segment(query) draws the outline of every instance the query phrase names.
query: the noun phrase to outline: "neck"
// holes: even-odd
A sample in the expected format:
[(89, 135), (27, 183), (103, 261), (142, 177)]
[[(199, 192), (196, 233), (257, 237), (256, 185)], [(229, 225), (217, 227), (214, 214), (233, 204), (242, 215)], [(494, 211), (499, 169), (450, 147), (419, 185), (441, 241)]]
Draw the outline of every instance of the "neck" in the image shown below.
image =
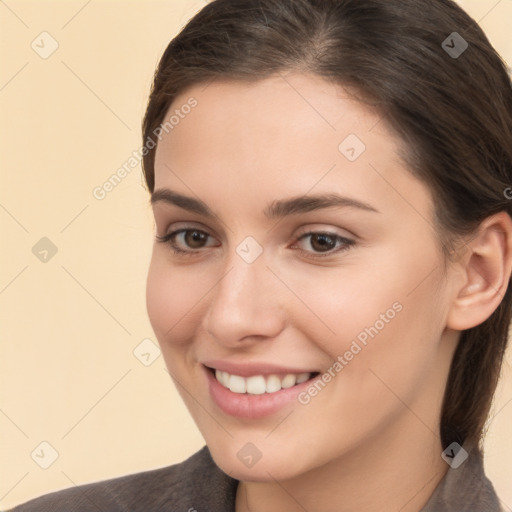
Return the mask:
[(369, 512), (420, 512), (449, 468), (441, 457), (442, 448), (439, 437), (407, 409), (400, 421), (395, 423), (391, 431), (375, 434), (372, 439), (366, 439), (364, 446), (360, 446), (321, 467), (287, 480), (264, 482), (240, 482), (237, 490), (236, 503), (236, 512), (297, 512), (320, 510), (327, 512), (347, 512), (357, 510)]

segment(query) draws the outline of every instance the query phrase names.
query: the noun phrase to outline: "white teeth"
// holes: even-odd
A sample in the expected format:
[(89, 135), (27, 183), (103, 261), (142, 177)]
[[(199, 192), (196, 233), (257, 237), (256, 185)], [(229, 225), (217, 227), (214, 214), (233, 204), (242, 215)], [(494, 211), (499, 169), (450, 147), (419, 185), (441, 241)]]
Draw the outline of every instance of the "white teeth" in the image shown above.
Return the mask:
[(308, 373), (301, 373), (303, 374), (299, 374), (296, 379), (296, 383), (299, 384), (304, 382), (308, 380), (310, 376), (310, 374)]
[(229, 378), (229, 382), (228, 386), (231, 391), (236, 393), (240, 393), (241, 394), (246, 393), (246, 379), (240, 376), (234, 375), (230, 375)]
[(275, 375), (271, 375), (267, 378), (266, 383), (266, 392), (268, 393), (272, 393), (281, 390), (281, 381), (279, 377)]
[(276, 375), (270, 375), (265, 378), (262, 374), (245, 378), (237, 375), (233, 375), (223, 371), (215, 370), (215, 376), (218, 382), (235, 393), (242, 394), (246, 393), (256, 395), (267, 393), (273, 393), (285, 389), (290, 388), (297, 384), (300, 384), (306, 381), (311, 377), (312, 373), (288, 374), (282, 378)]
[(229, 387), (229, 374), (226, 373), (228, 372), (219, 371), (221, 370), (216, 370), (215, 373), (216, 379), (226, 387)]
[(282, 389), (283, 388), (288, 388), (293, 387), (296, 383), (296, 375), (290, 374), (289, 374), (285, 376), (281, 382)]
[(252, 394), (262, 394), (266, 392), (266, 387), (265, 378), (262, 376), (253, 376), (246, 379), (248, 380), (246, 385), (247, 393)]

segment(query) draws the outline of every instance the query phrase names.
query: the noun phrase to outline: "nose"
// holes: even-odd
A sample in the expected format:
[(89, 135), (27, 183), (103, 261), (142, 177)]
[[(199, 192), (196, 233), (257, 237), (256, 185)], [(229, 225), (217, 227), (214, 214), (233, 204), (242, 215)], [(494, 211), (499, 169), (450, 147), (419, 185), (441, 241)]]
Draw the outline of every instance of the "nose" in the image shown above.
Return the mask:
[(209, 306), (203, 318), (203, 327), (217, 342), (228, 347), (237, 347), (266, 339), (277, 337), (284, 328), (286, 323), (286, 317), (283, 300), (284, 294), (283, 285), (269, 269), (263, 256), (249, 264), (235, 253), (226, 266), (226, 270), (223, 276), (215, 286), (211, 293)]

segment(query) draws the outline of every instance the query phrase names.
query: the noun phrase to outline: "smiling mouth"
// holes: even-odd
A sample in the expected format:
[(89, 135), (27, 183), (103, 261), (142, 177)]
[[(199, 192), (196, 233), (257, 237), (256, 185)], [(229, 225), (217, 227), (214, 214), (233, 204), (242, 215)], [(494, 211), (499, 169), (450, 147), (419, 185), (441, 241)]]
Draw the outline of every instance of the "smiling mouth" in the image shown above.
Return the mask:
[(319, 375), (319, 372), (313, 372), (294, 374), (288, 374), (281, 376), (275, 374), (265, 375), (257, 375), (246, 377), (228, 373), (229, 372), (208, 368), (214, 375), (217, 381), (224, 387), (234, 393), (241, 394), (258, 395), (275, 393), (283, 389), (287, 389), (303, 383)]

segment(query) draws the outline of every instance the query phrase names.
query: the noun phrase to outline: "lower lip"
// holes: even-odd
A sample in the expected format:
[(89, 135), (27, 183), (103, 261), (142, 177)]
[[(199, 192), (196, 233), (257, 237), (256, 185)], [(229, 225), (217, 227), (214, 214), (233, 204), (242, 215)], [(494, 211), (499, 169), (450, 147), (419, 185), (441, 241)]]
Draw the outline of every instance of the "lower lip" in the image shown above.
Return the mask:
[(211, 371), (205, 367), (208, 381), (210, 394), (215, 404), (226, 414), (240, 418), (251, 419), (257, 419), (272, 415), (297, 400), (298, 394), (309, 386), (313, 382), (314, 378), (289, 388), (272, 393), (266, 393), (258, 395), (234, 393), (219, 383)]

